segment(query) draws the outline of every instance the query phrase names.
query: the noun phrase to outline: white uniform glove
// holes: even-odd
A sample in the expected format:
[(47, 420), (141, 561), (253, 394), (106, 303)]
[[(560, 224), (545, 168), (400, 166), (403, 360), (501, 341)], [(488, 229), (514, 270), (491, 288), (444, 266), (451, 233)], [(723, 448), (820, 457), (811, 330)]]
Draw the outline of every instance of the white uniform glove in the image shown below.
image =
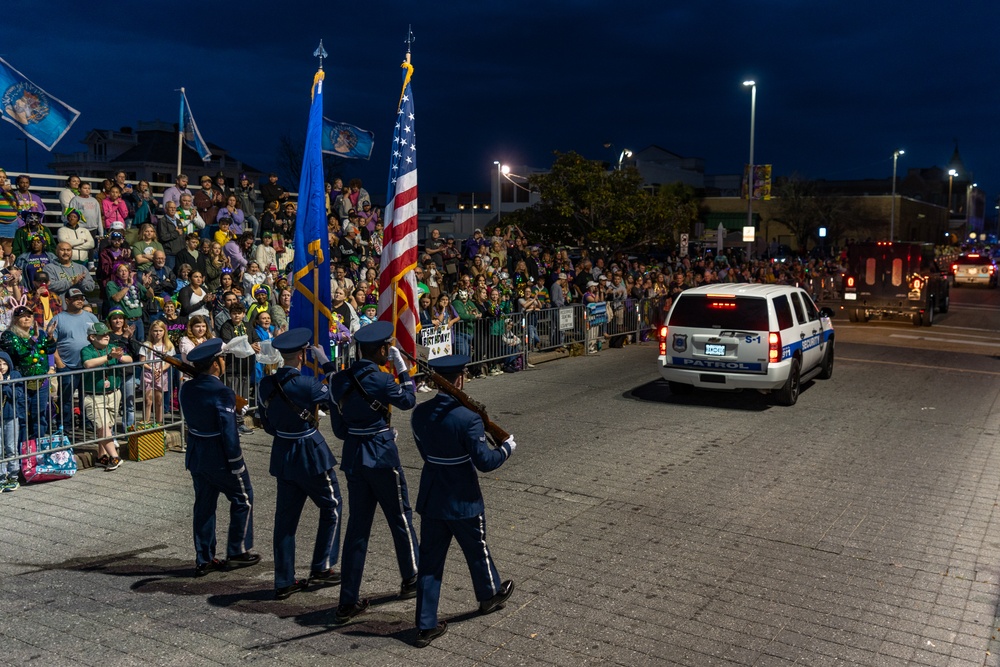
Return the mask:
[(510, 449), (510, 453), (513, 454), (516, 448), (516, 443), (512, 434), (504, 441), (504, 445), (505, 444), (509, 445)]
[(330, 360), (323, 349), (317, 345), (313, 345), (310, 349), (312, 353), (314, 360), (321, 366), (329, 362)]
[(394, 346), (389, 346), (388, 358), (395, 368), (397, 374), (401, 374), (407, 371), (408, 367), (400, 351)]

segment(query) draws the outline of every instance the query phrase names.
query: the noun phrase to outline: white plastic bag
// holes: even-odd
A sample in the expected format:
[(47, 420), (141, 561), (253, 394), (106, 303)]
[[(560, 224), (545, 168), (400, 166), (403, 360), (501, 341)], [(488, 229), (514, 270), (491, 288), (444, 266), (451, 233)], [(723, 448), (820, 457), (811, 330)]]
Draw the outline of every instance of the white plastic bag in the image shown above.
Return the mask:
[(237, 358), (246, 358), (254, 355), (255, 353), (245, 334), (241, 336), (237, 336), (223, 346), (223, 352), (234, 355)]
[(273, 348), (271, 340), (263, 340), (258, 343), (260, 347), (260, 352), (256, 354), (256, 361), (265, 365), (278, 364), (282, 361), (281, 353)]

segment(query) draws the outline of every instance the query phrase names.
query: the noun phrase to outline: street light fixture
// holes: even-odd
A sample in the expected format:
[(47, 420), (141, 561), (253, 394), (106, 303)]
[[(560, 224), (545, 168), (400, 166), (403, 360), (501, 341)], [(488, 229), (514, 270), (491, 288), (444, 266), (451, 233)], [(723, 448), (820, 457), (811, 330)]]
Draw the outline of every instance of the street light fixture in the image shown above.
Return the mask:
[(890, 230), (889, 242), (894, 241), (894, 228), (895, 206), (896, 189), (897, 169), (897, 161), (899, 156), (905, 153), (904, 149), (900, 149), (893, 152), (893, 166), (892, 189), (891, 209)]
[(948, 172), (949, 178), (948, 203), (949, 218), (953, 210), (952, 207), (952, 193), (953, 181), (954, 177), (958, 176), (958, 172), (954, 169), (950, 169)]
[(622, 167), (622, 162), (625, 157), (631, 158), (633, 156), (633, 152), (629, 149), (626, 148), (621, 151), (618, 161), (617, 169), (620, 171)]
[(752, 211), (752, 207), (754, 183), (754, 146), (755, 124), (756, 90), (756, 83), (752, 80), (743, 81), (743, 85), (751, 88), (751, 108), (749, 162), (747, 180), (747, 193), (748, 197), (747, 218), (746, 227), (753, 227)]
[(497, 225), (500, 226), (501, 214), (501, 189), (502, 177), (506, 176), (511, 171), (508, 165), (502, 165), (500, 161), (494, 161), (494, 164), (497, 168), (497, 202), (496, 206), (497, 218)]

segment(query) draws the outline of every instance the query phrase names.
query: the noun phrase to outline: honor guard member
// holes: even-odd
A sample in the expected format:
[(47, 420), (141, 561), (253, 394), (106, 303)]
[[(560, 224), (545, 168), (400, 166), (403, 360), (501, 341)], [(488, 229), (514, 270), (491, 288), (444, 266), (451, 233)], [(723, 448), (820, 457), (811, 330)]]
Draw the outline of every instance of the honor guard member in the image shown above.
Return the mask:
[[(416, 596), (417, 562), (417, 542), (407, 488), (395, 441), (395, 432), (389, 424), (389, 405), (405, 410), (412, 409), (416, 402), (415, 389), (401, 354), (391, 343), (394, 328), (390, 322), (379, 321), (360, 328), (353, 336), (363, 358), (330, 379), (332, 409), (330, 413), (334, 434), (344, 440), (341, 467), (347, 478), (350, 511), (347, 523), (342, 564), (343, 580), (335, 622), (343, 623), (367, 609), (369, 601), (358, 599), (375, 507), (380, 506), (390, 528), (402, 581), (399, 599), (410, 599)], [(399, 378), (398, 385), (392, 374), (379, 370), (391, 360)]]
[[(422, 648), (446, 632), (447, 623), (438, 621), (437, 612), (446, 557), (453, 536), (462, 549), (469, 568), (481, 613), (488, 614), (501, 608), (513, 592), (514, 584), (510, 579), (502, 582), (487, 546), (484, 502), (476, 471), (488, 472), (498, 468), (513, 454), (516, 444), (512, 435), (495, 450), (488, 445), (481, 417), (442, 390), (437, 395), (415, 409), (411, 420), (415, 442), (424, 461), (417, 502), (417, 512), (421, 515), (420, 558), (416, 608), (417, 637), (415, 645)], [(430, 360), (429, 366), (459, 389), (463, 388), (463, 372), (470, 358), (459, 354)]]
[[(198, 371), (198, 375), (181, 386), (179, 397), (180, 407), (188, 428), (185, 463), (192, 477), (195, 495), (193, 514), (193, 533), (196, 556), (195, 576), (199, 577), (218, 570), (256, 565), (262, 557), (250, 551), (253, 546), (253, 491), (250, 478), (243, 456), (238, 433), (235, 393), (220, 380), (225, 371), (222, 339), (214, 338), (197, 345), (187, 355), (188, 362)], [(216, 511), (220, 492), (231, 502), (226, 561), (216, 559)]]
[[(340, 574), (333, 569), (339, 555), (341, 496), (335, 472), (336, 460), (321, 433), (313, 411), (317, 406), (329, 411), (329, 389), (318, 377), (301, 375), (300, 371), (312, 332), (306, 328), (294, 328), (276, 337), (271, 345), (282, 354), (284, 365), (261, 380), (258, 391), (263, 427), (273, 438), (269, 473), (276, 478), (277, 488), (273, 538), (276, 599), (283, 600), (311, 585), (326, 586), (340, 583)], [(295, 578), (295, 538), (300, 516), (308, 497), (319, 509), (319, 522), (309, 578), (304, 581)], [(310, 348), (325, 373), (332, 373), (335, 367), (318, 346)]]

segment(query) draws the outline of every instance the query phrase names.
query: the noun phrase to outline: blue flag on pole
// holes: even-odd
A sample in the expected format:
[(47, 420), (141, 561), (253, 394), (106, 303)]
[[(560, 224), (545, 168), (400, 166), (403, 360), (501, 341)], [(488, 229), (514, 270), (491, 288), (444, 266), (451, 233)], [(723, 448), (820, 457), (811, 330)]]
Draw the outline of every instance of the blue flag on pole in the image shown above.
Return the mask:
[(189, 103), (186, 97), (185, 88), (180, 89), (181, 94), (180, 107), (180, 122), (179, 126), (183, 135), (184, 141), (188, 147), (196, 151), (203, 161), (209, 161), (212, 156), (211, 152), (201, 135), (193, 117)]
[[(319, 70), (315, 75), (299, 189), (298, 208), (295, 227), (293, 273), (294, 286), (289, 319), (289, 328), (305, 327), (313, 331), (313, 343), (329, 351), (331, 315), (329, 245), (325, 205), (325, 189), (322, 154), (322, 136), (323, 131), (322, 102), (323, 71)], [(322, 373), (312, 361), (302, 368), (304, 373), (309, 369), (317, 376)]]
[(67, 132), (81, 113), (47, 93), (2, 59), (0, 59), (0, 116), (17, 127), (34, 141), (50, 151)]
[(323, 141), (322, 148), (323, 152), (347, 158), (369, 159), (373, 150), (374, 134), (371, 132), (346, 123), (331, 120), (323, 117)]

